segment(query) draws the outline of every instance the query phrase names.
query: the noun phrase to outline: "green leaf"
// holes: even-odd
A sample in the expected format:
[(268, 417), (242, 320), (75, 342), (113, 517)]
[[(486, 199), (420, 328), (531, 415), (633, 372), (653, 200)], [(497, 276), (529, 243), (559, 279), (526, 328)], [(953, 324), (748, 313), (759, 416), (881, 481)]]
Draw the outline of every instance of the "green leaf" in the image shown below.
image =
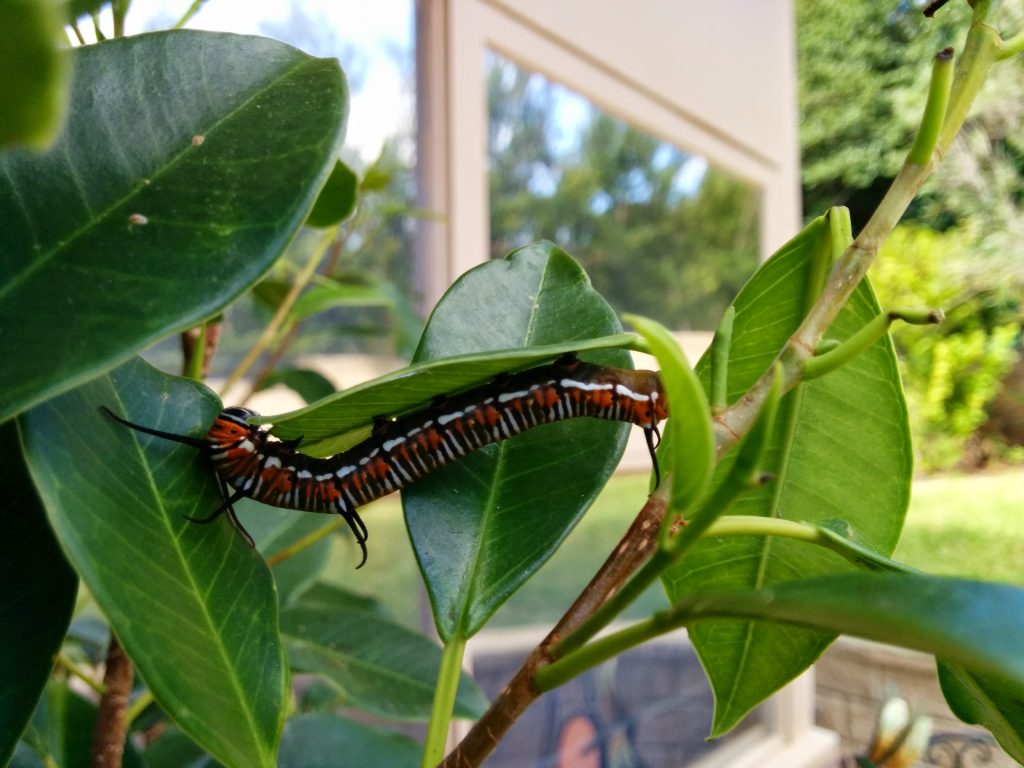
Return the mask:
[(332, 226), (348, 218), (355, 209), (359, 183), (356, 175), (342, 160), (337, 160), (326, 182), (320, 191), (315, 203), (306, 220), (306, 224), (311, 227), (324, 228)]
[[(906, 409), (891, 341), (886, 336), (847, 366), (790, 392), (780, 404), (775, 435), (766, 452), (763, 467), (776, 481), (741, 497), (730, 511), (735, 514), (769, 516), (814, 524), (843, 524), (845, 537), (884, 556), (891, 553), (898, 539), (909, 497), (912, 459)], [(698, 625), (690, 635), (712, 684), (717, 701), (712, 736), (726, 732), (763, 699), (803, 671), (831, 643), (832, 635), (797, 628), (737, 621)], [(828, 222), (820, 217), (763, 265), (738, 296), (729, 362), (728, 399), (733, 402), (763, 374), (800, 322), (814, 290), (810, 283), (816, 254), (830, 247)], [(855, 566), (822, 548), (780, 538), (730, 537), (702, 540), (666, 574), (665, 583), (672, 602), (685, 595), (708, 590), (769, 587), (791, 579), (851, 570)], [(861, 284), (828, 331), (828, 338), (847, 339), (878, 313), (878, 305), (867, 282)], [(722, 481), (735, 458), (735, 451), (719, 463), (713, 485)], [(696, 367), (705, 385), (711, 380), (707, 355)]]
[(685, 595), (670, 611), (701, 627), (703, 617), (742, 616), (765, 622), (782, 622), (852, 635), (935, 654), (951, 662), (968, 665), (984, 674), (1002, 676), (1018, 691), (1024, 682), (1024, 589), (1008, 585), (931, 576), (887, 573), (846, 573), (794, 580), (756, 591), (715, 592)]
[(320, 283), (309, 288), (296, 300), (291, 313), (295, 319), (300, 320), (337, 307), (392, 307), (394, 302), (386, 290), (376, 284), (354, 284), (325, 279), (321, 279)]
[(269, 570), (225, 518), (206, 526), (192, 525), (185, 517), (205, 517), (221, 503), (213, 472), (193, 448), (132, 431), (100, 414), (101, 404), (134, 422), (177, 434), (202, 435), (221, 407), (216, 397), (199, 383), (164, 375), (137, 359), (31, 411), (23, 417), (22, 432), (27, 462), (57, 538), (162, 708), (203, 747), (227, 765), (272, 766), (284, 715), (286, 670), (277, 631), (277, 602)]
[(214, 768), (219, 765), (192, 740), (180, 730), (172, 725), (163, 729), (158, 738), (147, 744), (144, 754), (145, 761), (147, 768), (180, 768), (185, 765), (189, 768)]
[[(284, 439), (303, 437), (302, 451), (315, 456), (329, 456), (351, 447), (370, 435), (374, 415), (394, 416), (417, 410), (439, 395), (450, 395), (476, 386), (502, 373), (511, 372), (549, 362), (568, 352), (616, 349), (635, 343), (635, 334), (619, 334), (519, 348), (453, 355), (439, 360), (422, 360), (402, 369), (338, 393), (304, 408), (281, 415), (263, 417), (259, 423), (273, 423), (273, 434)], [(493, 336), (495, 343), (501, 343), (501, 336)]]
[(647, 318), (630, 315), (625, 318), (642, 334), (658, 361), (667, 401), (671, 406), (671, 417), (665, 425), (666, 444), (671, 447), (667, 455), (671, 457), (665, 469), (673, 474), (670, 506), (673, 513), (684, 515), (704, 496), (710, 482), (715, 463), (715, 446), (708, 401), (700, 382), (688, 362), (682, 349), (663, 325)]
[[(74, 49), (75, 79), (68, 123), (58, 143), (43, 156), (14, 150), (0, 155), (0, 219), (5, 225), (0, 245), (0, 356), (8, 362), (0, 370), (0, 421), (117, 365), (146, 345), (216, 314), (267, 270), (300, 225), (329, 169), (344, 130), (348, 92), (336, 59), (314, 59), (286, 45), (260, 38), (182, 30), (141, 35)], [(71, 315), (75, 326), (55, 333)]]
[(291, 283), (285, 280), (273, 278), (267, 278), (254, 285), (252, 289), (252, 296), (258, 303), (264, 305), (271, 310), (276, 310), (290, 291)]
[(317, 371), (308, 369), (284, 368), (274, 370), (262, 383), (259, 389), (263, 390), (281, 384), (293, 390), (308, 403), (316, 401), (334, 394), (335, 388), (331, 381)]
[(26, 469), (14, 421), (0, 426), (0, 531), (0, 630), (0, 707), (0, 765), (6, 764), (43, 691), (69, 624), (77, 590), (77, 579), (57, 544), (46, 520), (44, 511)]
[[(234, 505), (235, 509), (246, 530), (252, 535), (261, 554), (266, 558), (318, 530), (330, 522), (328, 516), (272, 507), (249, 499), (243, 499)], [(330, 540), (325, 538), (274, 566), (273, 575), (281, 605), (286, 605), (309, 588), (317, 579), (327, 562), (330, 551)]]
[(341, 717), (323, 714), (306, 714), (291, 718), (286, 724), (278, 761), (279, 768), (363, 768), (368, 765), (377, 768), (417, 768), (420, 764), (420, 746), (406, 736), (375, 729)]
[[(430, 640), (399, 625), (382, 613), (379, 608), (333, 587), (317, 585), (282, 612), (281, 625), (291, 663), (296, 670), (317, 673), (337, 687), (348, 704), (390, 719), (428, 719), (441, 657), (440, 649)], [(460, 717), (477, 718), (486, 710), (487, 701), (472, 679), (463, 673), (456, 699), (455, 714)]]
[[(62, 768), (91, 768), (91, 751), (98, 711), (97, 705), (69, 689), (65, 683), (54, 680), (50, 682), (45, 693), (32, 717), (32, 721), (9, 768), (32, 768), (58, 765)], [(127, 735), (122, 764), (126, 768), (142, 768), (145, 764)]]
[[(414, 549), (426, 581), (441, 639), (468, 637), (551, 556), (595, 498), (620, 459), (629, 430), (628, 425), (593, 419), (575, 419), (538, 428), (478, 451), (428, 476), (402, 493), (406, 519)], [(549, 243), (517, 250), (506, 258), (485, 263), (460, 277), (433, 311), (416, 355), (417, 361), (494, 349), (561, 343), (564, 349), (594, 349), (581, 341), (620, 331), (618, 320), (609, 305), (592, 288), (583, 270), (568, 254)], [(584, 356), (596, 362), (624, 366), (630, 362), (626, 352), (605, 350)], [(496, 361), (476, 363), (476, 381), (510, 368), (507, 356)], [(450, 385), (428, 391), (451, 391), (460, 387)], [(550, 350), (535, 362), (550, 358)]]
[(62, 124), (67, 102), (70, 69), (66, 38), (63, 31), (64, 7), (56, 0), (4, 0), (0, 5), (0, 146), (17, 145), (43, 150), (55, 140)]
[(1004, 750), (1019, 763), (1024, 764), (1024, 680), (1014, 680), (1003, 677), (977, 672), (961, 665), (946, 663), (939, 659), (937, 666), (942, 691), (952, 711), (964, 722), (980, 725), (989, 730)]

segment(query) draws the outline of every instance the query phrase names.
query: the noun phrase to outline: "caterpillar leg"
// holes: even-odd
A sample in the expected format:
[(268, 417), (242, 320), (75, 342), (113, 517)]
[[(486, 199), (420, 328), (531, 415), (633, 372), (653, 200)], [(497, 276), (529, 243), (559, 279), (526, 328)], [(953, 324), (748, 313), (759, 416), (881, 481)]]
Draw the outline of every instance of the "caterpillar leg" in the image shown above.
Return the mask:
[(661, 440), (661, 436), (657, 426), (653, 425), (648, 427), (644, 427), (644, 433), (652, 463), (655, 476), (655, 489), (660, 485), (660, 470), (656, 450)]
[(228, 487), (222, 479), (220, 485), (221, 494), (224, 501), (213, 513), (203, 518), (196, 518), (185, 515), (189, 521), (198, 524), (207, 524), (212, 522), (226, 511), (233, 525), (242, 535), (251, 547), (255, 548), (254, 540), (241, 523), (233, 508), (233, 504), (245, 496), (244, 491), (240, 490), (236, 491), (232, 494), (228, 495)]
[(365, 564), (368, 554), (366, 543), (368, 539), (368, 530), (361, 518), (355, 510), (349, 510), (345, 509), (338, 512), (343, 518), (349, 527), (353, 534), (357, 543), (361, 547), (362, 558), (359, 564), (356, 568), (359, 569)]

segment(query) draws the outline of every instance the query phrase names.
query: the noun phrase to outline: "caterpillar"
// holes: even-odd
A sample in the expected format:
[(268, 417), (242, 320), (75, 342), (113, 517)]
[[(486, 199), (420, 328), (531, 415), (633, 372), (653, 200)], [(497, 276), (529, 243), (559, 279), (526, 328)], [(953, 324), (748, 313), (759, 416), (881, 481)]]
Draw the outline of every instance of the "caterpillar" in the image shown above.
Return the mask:
[(225, 512), (251, 545), (253, 541), (235, 515), (232, 504), (245, 497), (282, 508), (342, 515), (362, 550), (361, 568), (366, 561), (368, 530), (355, 509), (407, 486), (427, 474), (482, 447), (509, 438), (534, 427), (575, 417), (591, 417), (632, 423), (643, 427), (657, 477), (658, 469), (655, 452), (658, 425), (668, 414), (662, 383), (656, 372), (590, 364), (568, 355), (551, 364), (501, 376), (491, 382), (450, 397), (437, 397), (428, 408), (392, 419), (377, 417), (371, 436), (350, 449), (330, 457), (318, 458), (298, 452), (302, 438), (282, 441), (271, 437), (268, 430), (247, 423), (259, 414), (244, 407), (225, 407), (202, 438), (173, 434), (133, 423), (104, 408), (104, 413), (121, 424), (144, 433), (189, 445), (207, 454), (220, 481), (224, 503), (206, 518), (188, 518), (194, 522), (209, 523)]

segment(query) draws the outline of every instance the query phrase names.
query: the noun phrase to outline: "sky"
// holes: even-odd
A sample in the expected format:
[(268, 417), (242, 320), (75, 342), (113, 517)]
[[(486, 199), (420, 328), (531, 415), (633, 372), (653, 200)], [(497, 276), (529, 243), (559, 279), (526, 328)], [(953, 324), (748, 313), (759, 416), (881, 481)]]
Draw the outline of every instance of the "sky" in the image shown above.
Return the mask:
[[(411, 134), (414, 119), (412, 46), (413, 0), (208, 0), (188, 24), (187, 28), (263, 35), (282, 40), (314, 55), (339, 57), (350, 79), (351, 99), (346, 147), (367, 164), (377, 156), (384, 140), (398, 133)], [(189, 8), (192, 0), (133, 0), (126, 22), (126, 33), (131, 34), (171, 27)], [(111, 26), (108, 5), (100, 24), (109, 33)], [(89, 24), (85, 24), (82, 31), (88, 33)]]

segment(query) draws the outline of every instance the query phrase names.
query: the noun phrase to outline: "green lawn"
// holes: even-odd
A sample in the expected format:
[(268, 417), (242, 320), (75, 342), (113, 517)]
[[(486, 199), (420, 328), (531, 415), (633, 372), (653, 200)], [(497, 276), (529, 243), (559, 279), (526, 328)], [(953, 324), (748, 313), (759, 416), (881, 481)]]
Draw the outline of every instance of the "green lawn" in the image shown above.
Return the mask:
[(894, 558), (930, 573), (961, 576), (1024, 585), (1024, 469), (998, 473), (948, 476), (920, 480), (915, 483), (903, 536), (894, 554)]
[[(919, 480), (915, 487), (903, 537), (894, 557), (927, 572), (1024, 584), (1024, 470), (996, 474), (953, 476)], [(619, 539), (646, 496), (647, 476), (630, 475), (615, 478), (558, 552), (496, 615), (488, 626), (494, 628), (532, 624), (552, 624), (568, 606)], [(408, 625), (417, 626), (422, 589), (397, 500), (388, 500), (364, 509), (365, 519), (371, 531), (369, 561), (361, 571), (352, 570), (357, 561), (354, 546), (335, 536), (335, 556), (329, 571), (330, 578), (341, 586), (377, 597)], [(657, 585), (636, 603), (629, 615), (638, 617), (666, 604)]]

